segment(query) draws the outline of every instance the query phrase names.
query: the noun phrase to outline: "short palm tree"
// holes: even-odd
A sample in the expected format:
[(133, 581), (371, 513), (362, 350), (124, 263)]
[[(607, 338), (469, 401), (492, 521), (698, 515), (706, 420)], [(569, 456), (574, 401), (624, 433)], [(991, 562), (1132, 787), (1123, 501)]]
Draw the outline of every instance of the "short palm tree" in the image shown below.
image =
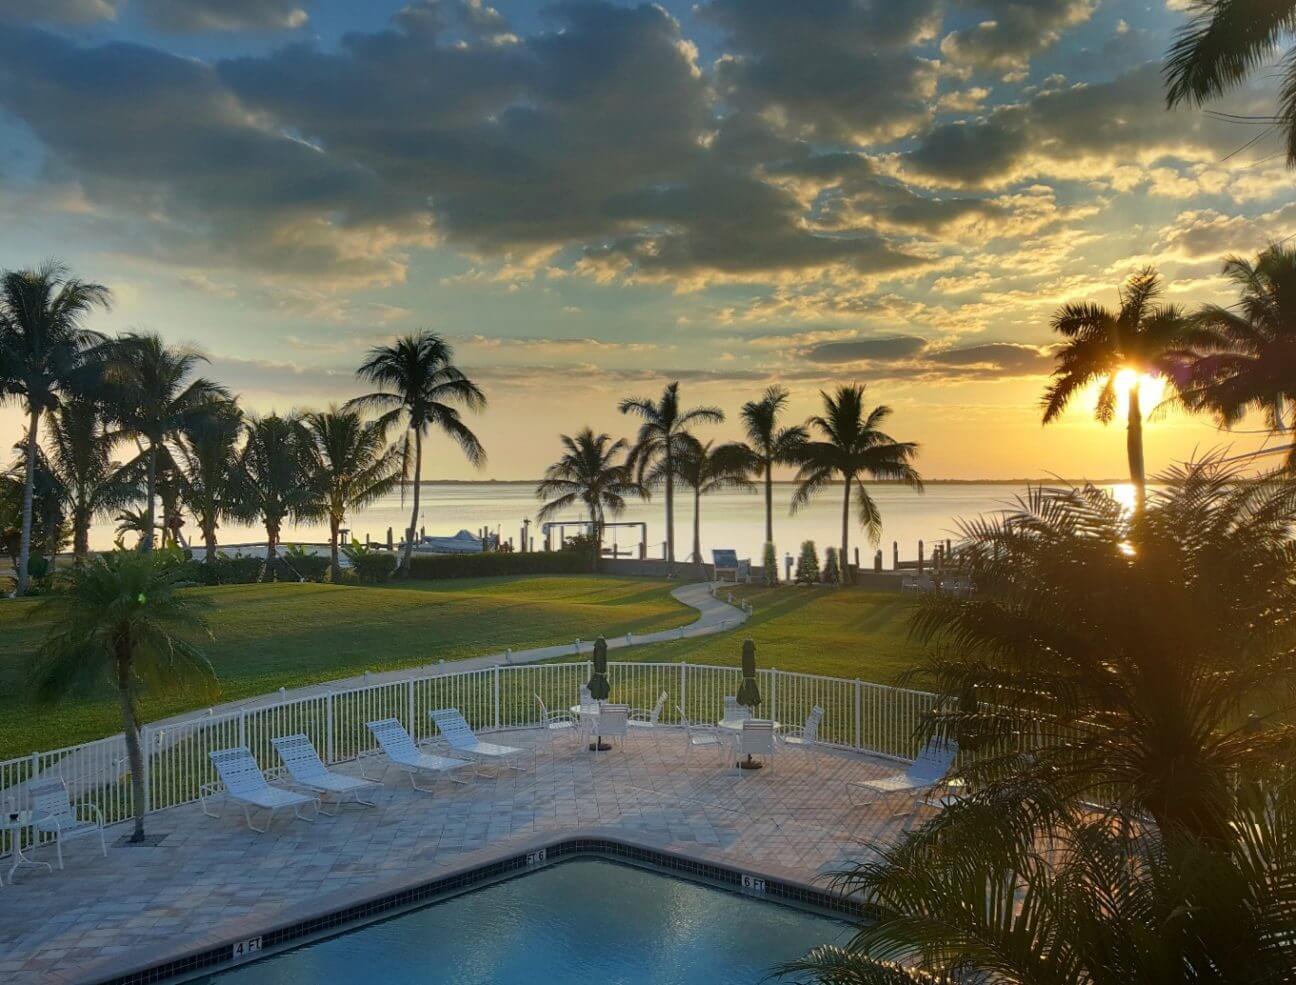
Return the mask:
[(677, 475), (681, 482), (693, 492), (694, 505), (692, 556), (695, 564), (702, 564), (700, 515), (703, 496), (728, 489), (753, 489), (754, 484), (748, 476), (751, 460), (749, 448), (736, 442), (716, 445), (714, 441), (702, 442), (690, 435), (690, 440), (684, 444), (683, 452), (677, 463)]
[[(1101, 800), (1154, 819), (1161, 831), (1218, 839), (1227, 825), (1224, 808), (1234, 778), (1289, 755), (1296, 744), (1296, 583), (1296, 481), (1281, 475), (1246, 482), (1236, 466), (1210, 458), (1165, 472), (1142, 512), (1128, 516), (1110, 493), (1096, 488), (1033, 490), (1014, 511), (966, 522), (958, 558), (978, 590), (966, 598), (932, 592), (919, 611), (914, 633), (933, 648), (918, 677), (941, 694), (943, 711), (930, 726), (982, 752), (964, 772), (971, 783), (985, 788), (1025, 776), (1048, 786), (1060, 803)], [(1032, 739), (1029, 760), (1016, 752), (1021, 736)]]
[(1296, 420), (1285, 420), (1290, 408), (1296, 401), (1296, 249), (1276, 244), (1261, 252), (1254, 262), (1232, 255), (1225, 260), (1224, 273), (1239, 290), (1239, 300), (1231, 309), (1209, 304), (1195, 316), (1196, 323), (1209, 334), (1194, 341), (1197, 354), (1191, 363), (1187, 382), (1180, 387), (1181, 400), (1191, 409), (1211, 412), (1223, 427), (1233, 427), (1251, 411), (1261, 412), (1271, 433), (1288, 435), (1286, 467), (1296, 470)]
[(381, 421), (365, 422), (357, 412), (330, 407), (327, 412), (307, 414), (302, 421), (311, 441), (309, 452), (311, 457), (310, 474), (319, 487), (330, 527), (330, 553), (332, 577), (336, 581), (339, 577), (339, 533), (348, 512), (368, 505), (398, 486), (403, 472), (401, 448), (388, 446), (386, 424)]
[[(1198, 106), (1214, 101), (1241, 85), (1256, 71), (1271, 63), (1283, 40), (1291, 37), (1296, 24), (1296, 3), (1291, 0), (1198, 0), (1192, 7), (1195, 17), (1181, 28), (1166, 58), (1164, 72), (1169, 108), (1186, 103)], [(1280, 62), (1282, 79), (1280, 109), (1274, 117), (1247, 117), (1237, 121), (1278, 127), (1285, 138), (1288, 164), (1296, 164), (1296, 65), (1290, 49)]]
[(627, 443), (623, 438), (614, 440), (606, 433), (595, 434), (587, 426), (574, 436), (561, 435), (564, 454), (547, 468), (543, 479), (536, 486), (536, 497), (544, 503), (537, 515), (541, 521), (549, 519), (578, 504), (582, 505), (588, 513), (592, 534), (596, 543), (596, 557), (600, 556), (606, 517), (619, 515), (624, 511), (627, 497), (644, 495), (644, 489), (635, 481), (629, 466), (617, 459), (626, 451)]
[(710, 405), (681, 410), (679, 396), (679, 382), (669, 383), (658, 400), (640, 397), (622, 400), (619, 405), (620, 412), (639, 418), (641, 423), (629, 456), (629, 463), (640, 485), (650, 487), (658, 480), (664, 485), (666, 522), (666, 557), (668, 569), (672, 569), (675, 561), (674, 504), (674, 482), (678, 475), (678, 461), (691, 436), (691, 428), (699, 424), (724, 422), (724, 413), (718, 408)]
[(133, 476), (112, 458), (113, 440), (97, 405), (90, 400), (71, 400), (65, 402), (47, 418), (46, 460), (64, 498), (64, 510), (72, 527), (73, 551), (77, 563), (82, 563), (89, 551), (89, 528), (94, 519), (122, 508), (139, 497), (140, 489)]
[(239, 466), (239, 444), (244, 428), (243, 413), (233, 400), (213, 405), (208, 411), (185, 422), (174, 442), (173, 455), (184, 501), (196, 519), (203, 538), (206, 562), (210, 564), (216, 560), (218, 540), (217, 531), (223, 519), (246, 519), (245, 492), (242, 488), (242, 472)]
[(405, 430), (401, 445), (404, 478), (409, 478), (411, 465), (413, 472), (413, 507), (401, 562), (402, 569), (407, 575), (418, 524), (423, 440), (435, 428), (452, 439), (472, 465), (480, 467), (486, 460), (486, 453), (479, 439), (461, 418), (460, 407), (477, 412), (486, 407), (486, 396), (453, 362), (454, 348), (437, 334), (427, 331), (397, 339), (393, 344), (372, 348), (356, 373), (363, 380), (381, 389), (347, 401), (345, 409), (378, 410), (384, 425), (403, 419)]
[(778, 419), (788, 400), (788, 391), (780, 386), (770, 386), (759, 400), (744, 403), (740, 412), (753, 470), (763, 477), (765, 498), (765, 543), (773, 543), (773, 511), (772, 474), (774, 466), (795, 464), (802, 445), (808, 440), (809, 434), (803, 426), (778, 427)]
[(1117, 377), (1123, 371), (1133, 374), (1127, 397), (1127, 456), (1136, 504), (1140, 509), (1147, 493), (1142, 432), (1144, 415), (1140, 400), (1140, 381), (1147, 375), (1174, 381), (1198, 333), (1178, 307), (1156, 303), (1163, 291), (1163, 282), (1150, 266), (1131, 277), (1119, 292), (1120, 307), (1115, 311), (1093, 302), (1068, 303), (1055, 311), (1051, 328), (1066, 339), (1056, 351), (1056, 368), (1042, 399), (1043, 421), (1046, 425), (1059, 417), (1074, 396), (1095, 382), (1101, 382), (1095, 409), (1095, 418), (1106, 425), (1115, 417), (1118, 396)]
[(37, 609), (49, 619), (50, 630), (30, 671), (34, 698), (47, 703), (97, 684), (110, 683), (118, 695), (130, 769), (134, 820), (133, 842), (144, 840), (145, 772), (139, 737), (138, 694), (149, 689), (171, 688), (180, 683), (197, 683), (208, 693), (215, 692), (215, 675), (208, 661), (192, 643), (192, 637), (207, 630), (200, 611), (210, 603), (202, 597), (181, 593), (181, 569), (162, 556), (119, 550), (92, 559), (72, 571), (65, 590), (48, 596)]
[(240, 508), (244, 515), (259, 518), (264, 525), (267, 537), (266, 563), (263, 569), (263, 577), (268, 580), (274, 577), (277, 554), (283, 524), (290, 518), (309, 519), (321, 516), (324, 511), (322, 489), (311, 472), (313, 453), (310, 435), (298, 415), (281, 416), (273, 413), (262, 417), (249, 417), (245, 425), (245, 441), (240, 453), (238, 465), (242, 493)]
[(61, 397), (73, 384), (87, 352), (102, 337), (84, 327), (83, 320), (92, 310), (109, 306), (109, 290), (100, 285), (72, 278), (66, 268), (52, 261), (36, 270), (5, 271), (0, 277), (0, 399), (14, 398), (21, 402), (27, 415), (26, 457), (16, 595), (26, 592), (32, 530), (33, 488), (41, 416), (59, 406)]
[(109, 417), (119, 426), (120, 436), (133, 438), (143, 444), (137, 462), (144, 474), (144, 512), (147, 522), (140, 548), (146, 552), (152, 550), (157, 523), (155, 513), (160, 468), (166, 465), (169, 444), (192, 422), (224, 405), (232, 398), (226, 388), (207, 379), (193, 376), (194, 370), (206, 358), (192, 349), (169, 346), (156, 334), (128, 333), (104, 346), (105, 365), (100, 395)]
[(831, 394), (821, 391), (824, 412), (809, 419), (808, 426), (814, 436), (801, 447), (792, 508), (794, 512), (802, 508), (817, 494), (838, 479), (844, 483), (839, 563), (843, 582), (850, 582), (849, 543), (852, 504), (855, 509), (859, 523), (874, 544), (879, 539), (881, 531), (881, 513), (862, 481), (863, 477), (902, 483), (921, 492), (923, 483), (912, 463), (918, 448), (916, 443), (896, 441), (879, 428), (893, 411), (883, 404), (866, 411), (864, 403), (865, 387), (857, 385), (841, 385)]

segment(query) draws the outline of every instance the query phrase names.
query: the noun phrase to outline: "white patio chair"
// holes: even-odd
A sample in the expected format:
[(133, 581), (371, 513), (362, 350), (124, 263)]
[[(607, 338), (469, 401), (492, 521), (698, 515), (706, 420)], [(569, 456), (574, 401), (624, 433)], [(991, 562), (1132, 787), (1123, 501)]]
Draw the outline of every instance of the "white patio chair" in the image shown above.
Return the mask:
[[(222, 786), (225, 797), (242, 805), (246, 823), (250, 829), (263, 833), (268, 829), (278, 811), (291, 807), (296, 818), (309, 821), (315, 818), (302, 814), (302, 808), (311, 804), (319, 811), (320, 803), (318, 798), (293, 791), (270, 786), (248, 747), (235, 747), (210, 752), (209, 757), (219, 777), (219, 783), (200, 786), (200, 801), (203, 812), (211, 817), (220, 817), (221, 813), (212, 813), (208, 806), (208, 798), (218, 793)], [(268, 814), (263, 828), (255, 825), (252, 812), (254, 808), (265, 810)]]
[[(957, 743), (933, 739), (926, 744), (919, 756), (907, 769), (879, 779), (847, 782), (847, 798), (854, 806), (867, 806), (881, 799), (899, 794), (922, 794), (914, 799), (913, 806), (905, 810), (895, 812), (892, 816), (902, 816), (912, 813), (917, 806), (927, 804), (933, 792), (944, 784), (948, 774), (958, 755)], [(854, 799), (861, 790), (867, 793), (871, 799), (860, 801)]]
[(525, 767), (518, 764), (518, 760), (527, 755), (529, 750), (516, 747), (482, 741), (475, 734), (457, 708), (444, 708), (429, 711), (429, 716), (436, 725), (442, 737), (454, 752), (467, 757), (477, 764), (497, 763), (519, 771), (525, 771)]
[(758, 719), (748, 719), (742, 722), (742, 729), (738, 732), (735, 751), (735, 769), (742, 759), (749, 756), (760, 757), (766, 767), (772, 766), (775, 750), (774, 726), (772, 720)]
[(628, 725), (631, 729), (642, 730), (656, 730), (659, 724), (660, 717), (668, 697), (667, 691), (662, 690), (655, 704), (651, 710), (637, 709), (631, 711), (628, 721)]
[(724, 755), (727, 744), (714, 726), (698, 723), (692, 723), (685, 714), (682, 708), (677, 705), (677, 710), (680, 716), (681, 725), (684, 730), (686, 739), (685, 759), (686, 763), (693, 750), (698, 748), (713, 749)]
[(88, 803), (72, 806), (65, 782), (61, 778), (31, 783), (27, 789), (30, 800), (33, 820), (32, 825), (36, 832), (54, 835), (59, 869), (64, 869), (62, 842), (97, 833), (101, 843), (101, 853), (106, 858), (106, 845), (103, 833), (104, 823), (102, 813), (97, 805)]
[(390, 718), (365, 724), (379, 745), (379, 754), (388, 761), (381, 775), (374, 777), (365, 772), (366, 767), (362, 765), (361, 775), (366, 779), (380, 781), (389, 769), (395, 768), (408, 775), (413, 788), (422, 792), (433, 792), (434, 786), (419, 786), (417, 779), (420, 774), (448, 775), (452, 781), (463, 783), (471, 781), (457, 777), (456, 771), (472, 765), (469, 761), (427, 753), (418, 747), (398, 719)]
[[(273, 738), (271, 741), (293, 783), (310, 791), (320, 799), (320, 811), (335, 817), (349, 798), (354, 803), (368, 807), (376, 807), (376, 802), (363, 799), (360, 792), (378, 787), (377, 782), (331, 771), (323, 763), (310, 739), (303, 733)], [(336, 809), (330, 812), (325, 809), (327, 796)]]
[(537, 693), (535, 697), (540, 709), (541, 739), (552, 752), (554, 740), (561, 735), (570, 735), (578, 739), (581, 735), (581, 724), (570, 712), (550, 712), (541, 697)]
[(731, 722), (746, 721), (752, 717), (751, 710), (738, 702), (736, 696), (723, 696), (723, 711), (722, 720)]
[(628, 732), (630, 708), (626, 704), (603, 704), (598, 715), (592, 720), (591, 731), (595, 738), (594, 747), (596, 755), (604, 739), (617, 739), (620, 746), (624, 747), (624, 740)]
[(779, 738), (784, 747), (805, 752), (814, 752), (819, 743), (818, 732), (824, 713), (823, 707), (814, 706), (806, 718), (803, 726), (783, 726), (779, 731)]

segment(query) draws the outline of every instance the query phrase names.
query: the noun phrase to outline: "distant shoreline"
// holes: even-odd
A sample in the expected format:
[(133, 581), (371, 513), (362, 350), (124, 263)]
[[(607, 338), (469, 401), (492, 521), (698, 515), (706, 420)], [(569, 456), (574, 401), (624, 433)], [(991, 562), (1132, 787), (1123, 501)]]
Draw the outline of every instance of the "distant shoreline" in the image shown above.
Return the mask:
[[(924, 479), (923, 484), (927, 486), (952, 485), (1018, 486), (1048, 484), (1081, 485), (1085, 484), (1102, 485), (1124, 484), (1129, 482), (1129, 478), (1063, 478), (1050, 477), (994, 479)], [(502, 480), (498, 479), (424, 479), (419, 484), (425, 486), (490, 485), (509, 486), (535, 486), (539, 479)], [(893, 480), (877, 480), (867, 479), (865, 485), (893, 485), (902, 486), (906, 484)], [(795, 485), (794, 480), (773, 480), (776, 486), (786, 486)], [(412, 486), (414, 482), (406, 481), (401, 485)], [(841, 484), (835, 480), (832, 484)]]

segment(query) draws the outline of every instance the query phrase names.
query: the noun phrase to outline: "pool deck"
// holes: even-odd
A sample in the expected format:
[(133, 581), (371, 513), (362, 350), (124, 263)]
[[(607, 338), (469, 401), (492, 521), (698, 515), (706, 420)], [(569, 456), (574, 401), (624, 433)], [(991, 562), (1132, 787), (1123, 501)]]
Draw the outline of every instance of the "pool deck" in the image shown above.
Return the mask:
[[(263, 835), (249, 831), (233, 805), (219, 820), (207, 817), (193, 804), (150, 815), (147, 830), (165, 836), (156, 847), (125, 847), (129, 824), (110, 827), (106, 860), (92, 837), (65, 845), (66, 871), (23, 868), (10, 885), (7, 859), (0, 860), (0, 981), (12, 984), (97, 982), (200, 950), (256, 936), (265, 931), (573, 837), (603, 838), (795, 884), (827, 888), (826, 874), (898, 834), (907, 819), (891, 816), (906, 800), (851, 807), (846, 783), (891, 774), (898, 764), (842, 751), (780, 752), (770, 769), (737, 772), (713, 750), (694, 750), (685, 763), (683, 732), (665, 727), (655, 734), (632, 734), (621, 748), (595, 755), (565, 737), (536, 756), (534, 770), (479, 777), (471, 786), (440, 779), (433, 794), (412, 790), (405, 776), (392, 770), (371, 809), (347, 805), (340, 815), (308, 823), (284, 814)], [(498, 741), (529, 747), (540, 739), (535, 730), (499, 733)], [(53, 860), (52, 847), (36, 856)]]

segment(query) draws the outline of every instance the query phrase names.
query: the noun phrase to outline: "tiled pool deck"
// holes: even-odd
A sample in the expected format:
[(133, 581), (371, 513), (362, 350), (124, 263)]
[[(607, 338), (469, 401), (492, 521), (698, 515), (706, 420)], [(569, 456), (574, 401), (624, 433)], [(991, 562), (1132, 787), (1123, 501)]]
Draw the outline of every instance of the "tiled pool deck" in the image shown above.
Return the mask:
[[(890, 816), (902, 801), (852, 808), (846, 783), (893, 772), (897, 764), (844, 752), (781, 752), (770, 769), (737, 772), (711, 750), (696, 751), (684, 762), (684, 737), (678, 729), (663, 729), (654, 736), (632, 734), (623, 748), (595, 755), (565, 739), (538, 755), (534, 771), (479, 778), (471, 787), (440, 780), (432, 795), (412, 790), (403, 774), (392, 771), (372, 810), (347, 805), (340, 815), (307, 823), (282, 815), (265, 835), (249, 831), (233, 807), (218, 821), (191, 805), (149, 816), (149, 832), (167, 835), (156, 847), (126, 847), (118, 843), (130, 826), (112, 827), (107, 858), (101, 858), (94, 838), (68, 844), (66, 871), (24, 868), (0, 890), (0, 983), (92, 982), (182, 956), (195, 950), (255, 936), (271, 927), (315, 916), (569, 837), (601, 837), (797, 884), (827, 886), (824, 874), (867, 851), (867, 843), (896, 836), (905, 820)], [(535, 732), (507, 732), (499, 740), (528, 747), (538, 738)]]

